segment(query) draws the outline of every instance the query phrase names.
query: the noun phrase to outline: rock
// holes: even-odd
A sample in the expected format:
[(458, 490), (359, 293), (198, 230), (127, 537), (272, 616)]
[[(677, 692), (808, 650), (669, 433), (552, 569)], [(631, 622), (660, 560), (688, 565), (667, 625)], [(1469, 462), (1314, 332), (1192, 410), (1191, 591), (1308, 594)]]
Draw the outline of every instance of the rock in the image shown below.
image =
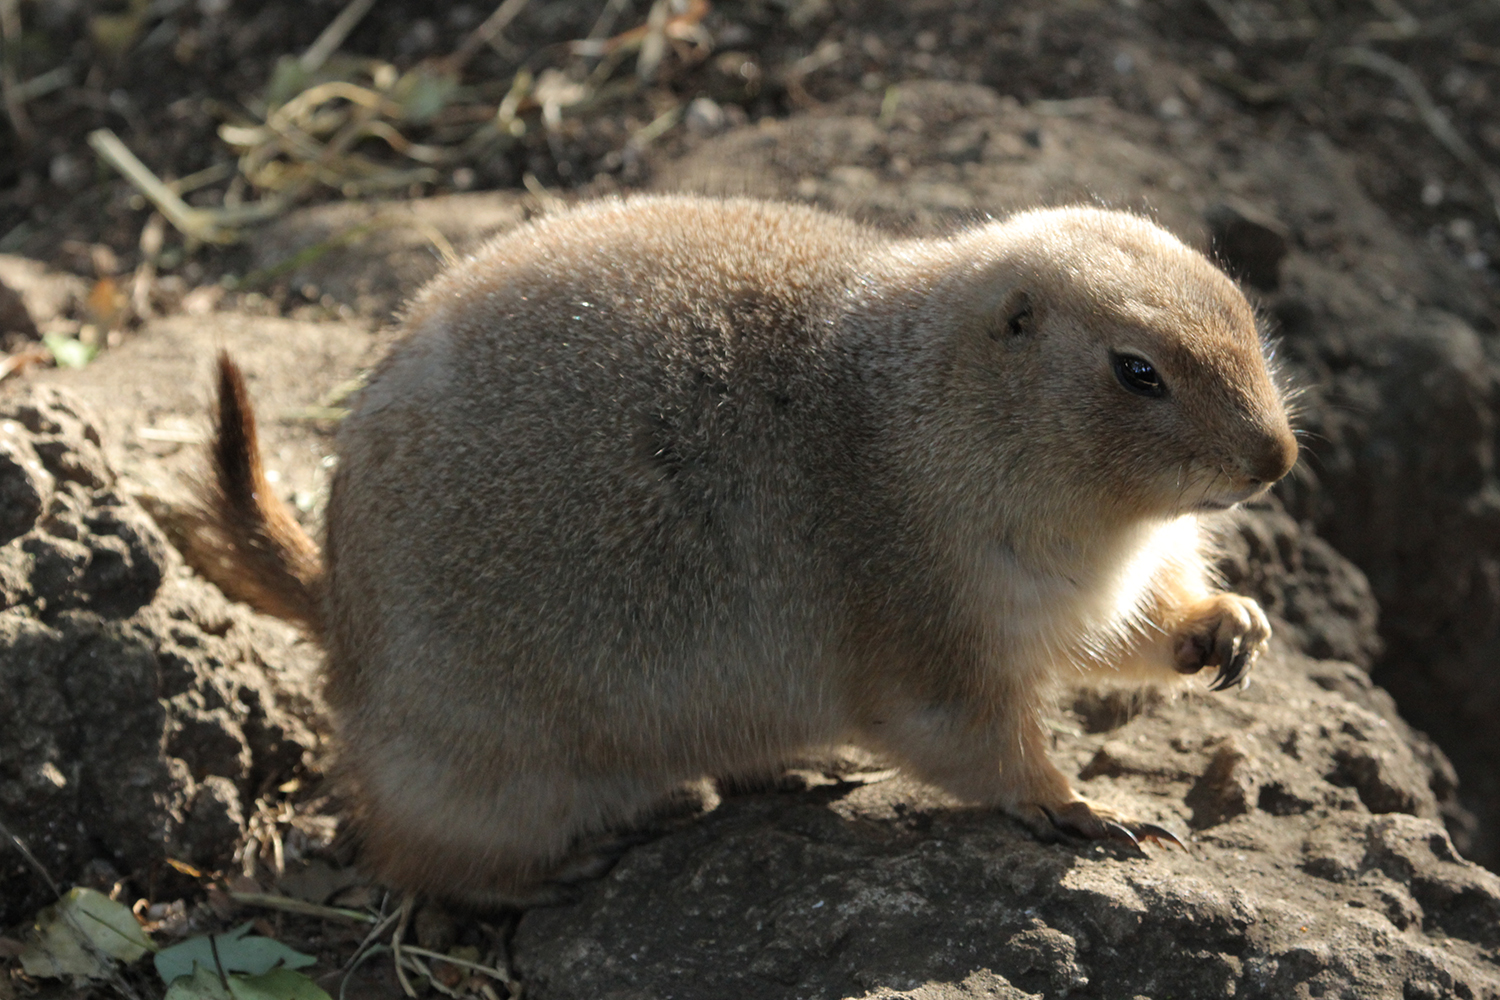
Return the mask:
[(684, 116), (684, 124), (690, 130), (701, 135), (713, 135), (724, 130), (729, 121), (722, 107), (709, 97), (698, 97), (691, 101)]
[(26, 342), (40, 339), (40, 334), (31, 316), (21, 295), (0, 280), (0, 350), (12, 352), (18, 349)]
[(1204, 215), (1210, 231), (1212, 252), (1229, 273), (1264, 291), (1274, 290), (1279, 282), (1279, 268), (1289, 249), (1289, 229), (1274, 217), (1236, 200), (1212, 204)]
[(340, 201), (297, 210), (251, 234), (250, 243), (254, 270), (272, 274), (295, 292), (309, 286), (363, 315), (385, 318), (440, 269), (445, 253), (466, 253), (488, 238), (519, 224), (528, 216), (520, 194), (496, 190), (401, 201)]
[(1207, 202), (1176, 196), (1170, 186), (1183, 167), (1116, 132), (1030, 109), (983, 86), (915, 80), (901, 85), (892, 104), (879, 97), (853, 98), (823, 112), (733, 129), (701, 144), (688, 157), (658, 165), (651, 184), (658, 190), (685, 190), (718, 195), (745, 195), (806, 201), (906, 233), (946, 231), (986, 212), (1000, 214), (1036, 205), (1086, 201), (1146, 212), (1192, 243), (1208, 245), (1201, 217)]
[(13, 421), (0, 422), (0, 544), (6, 543), (30, 530), (40, 516), (46, 503), (53, 494), (54, 480), (44, 466), (21, 425)]
[[(1500, 996), (1500, 971), (1491, 952), (1500, 879), (1458, 857), (1439, 822), (1404, 814), (1372, 815), (1356, 796), (1330, 782), (1331, 757), (1306, 753), (1324, 739), (1324, 714), (1379, 730), (1372, 717), (1297, 677), (1294, 658), (1278, 657), (1265, 701), (1219, 707), (1193, 725), (1206, 704), (1162, 703), (1110, 736), (1179, 759), (1181, 778), (1153, 771), (1091, 780), (1088, 791), (1106, 801), (1181, 827), (1185, 796), (1239, 755), (1192, 746), (1176, 752), (1159, 733), (1235, 725), (1256, 734), (1244, 759), (1264, 777), (1304, 789), (1311, 799), (1300, 813), (1267, 812), (1252, 792), (1238, 813), (1201, 830), (1189, 852), (1148, 846), (1149, 857), (1092, 845), (1040, 844), (1004, 816), (942, 803), (902, 778), (875, 784), (835, 783), (803, 793), (731, 798), (706, 818), (633, 850), (576, 905), (528, 911), (513, 938), (513, 959), (531, 997), (547, 998), (612, 996), (775, 997), (1164, 996), (1220, 997), (1401, 996), (1411, 983), (1442, 983), (1447, 995)], [(1410, 759), (1397, 738), (1378, 737), (1381, 752)], [(1064, 738), (1069, 749), (1085, 750), (1090, 741)]]
[[(7, 505), (7, 539), (0, 552), (0, 815), (57, 881), (72, 882), (91, 864), (109, 866), (142, 881), (168, 856), (215, 868), (228, 862), (257, 794), (291, 776), (317, 741), (301, 719), (311, 701), (304, 660), (290, 633), (254, 621), (206, 585), (190, 579), (145, 512), (118, 491), (87, 409), (58, 389), (37, 387), (0, 398), (0, 466), (0, 495), (25, 499), (18, 515)], [(0, 853), (0, 921), (19, 920), (47, 900), (45, 886), (15, 852)]]
[(178, 839), (188, 862), (210, 869), (223, 864), (225, 858), (230, 858), (238, 842), (245, 832), (245, 818), (240, 794), (235, 782), (218, 774), (208, 774), (193, 793)]
[(1316, 534), (1287, 515), (1279, 500), (1271, 496), (1227, 518), (1219, 535), (1220, 551), (1216, 569), (1229, 587), (1256, 598), (1268, 612), (1280, 619), (1279, 635), (1312, 658), (1350, 661), (1369, 668), (1384, 649), (1378, 634), (1378, 605), (1365, 575)]
[[(1211, 827), (1248, 812), (1257, 805), (1256, 780), (1249, 772), (1252, 766), (1247, 752), (1231, 737), (1220, 744), (1201, 775), (1187, 794), (1184, 801), (1194, 811), (1189, 823), (1195, 828)], [(1313, 802), (1305, 800), (1309, 807)]]
[(1373, 676), (1391, 690), (1412, 722), (1438, 736), (1462, 776), (1465, 804), (1478, 815), (1478, 833), (1464, 851), (1491, 865), (1500, 864), (1500, 737), (1488, 723), (1500, 709), (1500, 681), (1493, 668), (1493, 653), (1500, 643), (1500, 479), (1492, 467), (1497, 448), (1494, 407), (1500, 396), (1500, 365), (1489, 342), (1458, 316), (1429, 308), (1410, 313), (1390, 309), (1369, 294), (1329, 280), (1338, 293), (1319, 302), (1307, 294), (1314, 276), (1299, 273), (1279, 307), (1288, 354), (1308, 371), (1304, 424), (1312, 434), (1310, 473), (1284, 490), (1289, 508), (1316, 525), (1322, 535), (1365, 568), (1381, 607), (1386, 653)]
[(76, 275), (52, 271), (39, 261), (8, 254), (0, 254), (0, 286), (6, 290), (0, 293), (0, 350), (15, 351), (26, 341), (39, 338), (38, 326), (45, 328), (51, 322), (80, 312), (89, 290), (87, 283)]

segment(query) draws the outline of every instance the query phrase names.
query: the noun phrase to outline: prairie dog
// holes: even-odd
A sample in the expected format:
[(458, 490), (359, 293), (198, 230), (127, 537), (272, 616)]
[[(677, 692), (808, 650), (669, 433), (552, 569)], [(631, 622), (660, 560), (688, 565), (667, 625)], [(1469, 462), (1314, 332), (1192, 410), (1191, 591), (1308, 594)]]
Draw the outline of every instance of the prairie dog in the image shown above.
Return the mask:
[(425, 286), (405, 314), (406, 337), (378, 369), (343, 425), (322, 553), (278, 507), (261, 475), (248, 396), (233, 362), (222, 358), (213, 558), (194, 560), (233, 593), (308, 626), (327, 648), (327, 688), (371, 866), (388, 883), (470, 901), (522, 899), (555, 874), (579, 844), (641, 816), (687, 779), (763, 772), (805, 749), (846, 741), (867, 745), (965, 800), (999, 807), (1036, 829), (1101, 839), (1172, 836), (1080, 798), (1049, 759), (1038, 715), (1051, 680), (1079, 672), (1160, 681), (1218, 666), (1216, 689), (1239, 682), (1270, 634), (1258, 605), (1210, 586), (1197, 518), (1260, 494), (1292, 468), (1298, 450), (1247, 301), (1205, 258), (1144, 218), (1089, 207), (1030, 211), (944, 239), (900, 240), (805, 207), (668, 195), (598, 203), (524, 225)]

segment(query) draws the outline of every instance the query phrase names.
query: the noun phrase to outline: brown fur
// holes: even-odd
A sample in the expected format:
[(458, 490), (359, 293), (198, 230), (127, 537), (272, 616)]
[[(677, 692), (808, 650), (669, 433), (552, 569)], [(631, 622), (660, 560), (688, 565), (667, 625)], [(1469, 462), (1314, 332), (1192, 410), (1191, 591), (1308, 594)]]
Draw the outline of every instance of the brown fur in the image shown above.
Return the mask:
[(202, 502), (187, 539), (189, 561), (224, 592), (267, 613), (302, 624), (315, 633), (321, 631), (323, 569), (319, 549), (274, 496), (260, 458), (256, 423), (243, 373), (225, 351), (219, 355), (218, 404), (210, 456), (212, 473), (200, 486)]
[[(807, 208), (662, 196), (597, 204), (521, 227), (431, 283), (409, 308), (406, 339), (385, 361), (343, 427), (329, 511), (325, 579), (258, 479), (243, 382), (225, 375), (217, 505), (250, 599), (315, 626), (328, 651), (328, 685), (376, 871), (393, 883), (473, 899), (517, 897), (547, 878), (581, 841), (639, 817), (683, 780), (757, 773), (806, 748), (851, 739), (879, 749), (964, 799), (1001, 806), (1036, 827), (1109, 836), (1111, 814), (1080, 799), (1048, 758), (1038, 714), (1049, 681), (1077, 670), (1157, 681), (1255, 654), (1270, 633), (1255, 603), (1210, 589), (1197, 515), (1257, 495), (1292, 466), (1296, 448), (1246, 300), (1208, 261), (1142, 218), (1087, 208), (1030, 212), (947, 239), (900, 242)], [(1149, 359), (1170, 390), (1144, 399), (1117, 380), (1111, 350)], [(321, 591), (322, 613), (299, 613)]]

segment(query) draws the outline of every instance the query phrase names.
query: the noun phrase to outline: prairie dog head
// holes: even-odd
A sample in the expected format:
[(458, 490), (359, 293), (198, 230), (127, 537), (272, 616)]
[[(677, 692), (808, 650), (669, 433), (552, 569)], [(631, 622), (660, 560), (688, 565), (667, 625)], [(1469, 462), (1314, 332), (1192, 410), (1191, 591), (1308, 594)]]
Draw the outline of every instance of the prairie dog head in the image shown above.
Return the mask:
[(943, 392), (957, 397), (964, 422), (981, 421), (981, 439), (1006, 442), (989, 460), (973, 448), (974, 471), (988, 470), (1012, 483), (1026, 483), (1034, 505), (1060, 505), (1077, 516), (1114, 522), (1222, 509), (1260, 494), (1292, 468), (1298, 453), (1281, 392), (1273, 381), (1251, 307), (1234, 284), (1203, 257), (1154, 224), (1137, 216), (1087, 207), (1027, 212), (969, 233), (953, 243), (959, 261), (933, 291), (957, 311), (944, 334)]

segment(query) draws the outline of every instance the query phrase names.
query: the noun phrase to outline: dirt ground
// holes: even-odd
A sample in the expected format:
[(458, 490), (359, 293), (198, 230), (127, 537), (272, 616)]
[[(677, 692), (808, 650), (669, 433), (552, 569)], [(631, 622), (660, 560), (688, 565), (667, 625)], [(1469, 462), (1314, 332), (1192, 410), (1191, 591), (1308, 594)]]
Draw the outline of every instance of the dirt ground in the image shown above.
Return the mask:
[[(1500, 14), (1484, 3), (1310, 0), (1274, 4), (1227, 0), (1122, 0), (1112, 3), (851, 2), (783, 0), (715, 3), (695, 25), (701, 31), (671, 41), (651, 80), (590, 102), (549, 129), (532, 127), (517, 141), (496, 142), (394, 190), (412, 195), (519, 186), (527, 173), (546, 188), (592, 192), (641, 183), (640, 129), (706, 95), (731, 122), (788, 115), (860, 90), (875, 93), (906, 79), (945, 79), (984, 83), (1025, 103), (1105, 97), (1122, 109), (1158, 117), (1187, 142), (1226, 143), (1245, 131), (1272, 137), (1322, 133), (1354, 157), (1365, 188), (1407, 232), (1464, 261), (1493, 289), (1500, 246), (1492, 162), (1500, 148), (1500, 124), (1493, 95), (1500, 86)], [(12, 127), (0, 135), (0, 252), (18, 253), (91, 276), (100, 268), (126, 274), (141, 261), (140, 237), (150, 212), (133, 189), (96, 162), (85, 137), (91, 129), (110, 127), (162, 179), (180, 178), (234, 159), (216, 129), (262, 114), (279, 58), (304, 52), (343, 5), (334, 1), (248, 4), (217, 0), (146, 5), (72, 0), (19, 4), (19, 26), (7, 43), (20, 82), (52, 74), (49, 91), (24, 103), (25, 138)], [(525, 4), (493, 45), (480, 47), (462, 69), (463, 98), (406, 137), (436, 144), (463, 134), (464, 120), (509, 94), (517, 69), (560, 68), (578, 77), (597, 61), (567, 54), (565, 42), (587, 37), (611, 11), (606, 33), (643, 27), (649, 4), (536, 3)], [(455, 53), (492, 10), (480, 3), (429, 4), (384, 0), (349, 34), (341, 52), (386, 61), (401, 71)], [(189, 286), (243, 265), (234, 250), (178, 255), (169, 232), (158, 273), (180, 274)], [(667, 153), (718, 123), (682, 113), (655, 143)], [(227, 178), (196, 190), (189, 202), (210, 206), (254, 195)], [(368, 150), (379, 162), (402, 165), (388, 148)], [(320, 184), (309, 199), (338, 198), (337, 188)], [(87, 251), (102, 244), (113, 253), (101, 261)], [(628, 59), (611, 79), (630, 78)]]
[[(36, 316), (37, 331), (0, 329), (13, 358), (26, 358), (43, 332), (99, 351), (82, 369), (46, 373), (44, 359), (7, 376), (55, 382), (87, 397), (102, 417), (107, 455), (136, 495), (169, 497), (197, 458), (209, 353), (227, 346), (246, 363), (260, 406), (279, 416), (270, 455), (288, 497), (311, 526), (319, 520), (334, 418), (350, 375), (374, 363), (392, 336), (388, 321), (401, 298), (453, 248), (568, 199), (664, 186), (704, 186), (707, 168), (732, 190), (756, 190), (714, 142), (737, 126), (862, 107), (873, 122), (899, 115), (897, 88), (922, 80), (982, 84), (1030, 115), (1135, 129), (1141, 145), (1167, 151), (1180, 163), (1231, 161), (1252, 145), (1330, 146), (1403, 240), (1442, 263), (1450, 306), (1489, 342), (1500, 294), (1500, 9), (1489, 4), (1372, 0), (1169, 0), (857, 3), (850, 0), (654, 4), (642, 0), (505, 4), (515, 15), (498, 34), (476, 41), (494, 5), (378, 0), (311, 85), (325, 78), (371, 86), (385, 63), (400, 79), (454, 81), (433, 111), (395, 117), (401, 142), (369, 132), (350, 142), (347, 158), (310, 167), (293, 152), (232, 145), (225, 138), (259, 127), (295, 63), (346, 5), (342, 0), (249, 3), (238, 0), (0, 2), (9, 127), (0, 127), (0, 252), (45, 264), (57, 306)], [(223, 245), (187, 237), (90, 148), (89, 133), (107, 127), (162, 181), (196, 177), (187, 204), (217, 211), (284, 196), (287, 206)], [(1153, 177), (1161, 192), (1116, 190), (1062, 153), (1050, 176), (1067, 171), (1072, 194), (1142, 208), (1191, 231), (1196, 178)], [(946, 230), (977, 217), (984, 207), (931, 186), (932, 199), (881, 213), (863, 193), (856, 214), (907, 231)], [(1377, 657), (1372, 675), (1395, 690), (1402, 712), (1477, 775), (1488, 758), (1464, 756), (1461, 733)], [(284, 916), (268, 927), (305, 950), (344, 954), (359, 935)], [(470, 923), (425, 929), (426, 939), (488, 948), (514, 928)], [(778, 132), (811, 176), (850, 180), (812, 146)], [(1238, 165), (1244, 190), (1296, 183), (1247, 155)], [(881, 169), (898, 178), (932, 150), (896, 151)], [(413, 199), (411, 227), (389, 232), (390, 200)], [(959, 169), (982, 153), (954, 144), (933, 154)], [(388, 974), (371, 972), (368, 990), (394, 989)], [(499, 191), (484, 203), (433, 197)], [(826, 185), (815, 200), (838, 204)]]

